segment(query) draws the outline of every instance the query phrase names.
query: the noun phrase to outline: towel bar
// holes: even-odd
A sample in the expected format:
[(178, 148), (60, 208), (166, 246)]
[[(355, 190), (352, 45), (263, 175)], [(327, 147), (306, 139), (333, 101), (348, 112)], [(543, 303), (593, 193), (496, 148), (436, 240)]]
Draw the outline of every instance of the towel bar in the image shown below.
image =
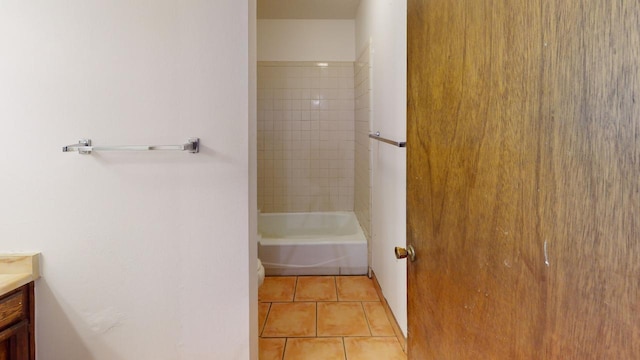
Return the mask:
[(380, 132), (379, 131), (374, 134), (369, 134), (369, 138), (370, 138), (389, 144), (402, 148), (406, 148), (406, 142), (399, 142), (387, 139), (380, 136)]
[(154, 150), (177, 151), (187, 151), (191, 153), (199, 153), (200, 138), (189, 138), (185, 144), (173, 145), (133, 145), (111, 146), (93, 146), (91, 139), (80, 139), (78, 143), (62, 147), (62, 152), (71, 152), (76, 151), (80, 154), (90, 154), (94, 151), (150, 151)]

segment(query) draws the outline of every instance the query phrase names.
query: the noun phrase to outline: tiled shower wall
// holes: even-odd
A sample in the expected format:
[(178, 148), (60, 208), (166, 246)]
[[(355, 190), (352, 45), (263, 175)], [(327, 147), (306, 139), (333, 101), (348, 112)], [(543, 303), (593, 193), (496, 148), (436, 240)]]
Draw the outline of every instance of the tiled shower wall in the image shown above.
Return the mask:
[(350, 62), (258, 62), (258, 207), (264, 212), (350, 211), (354, 211), (354, 159), (355, 155), (354, 90), (354, 64)]
[(371, 131), (370, 126), (370, 104), (371, 98), (369, 48), (363, 50), (355, 64), (355, 177), (354, 210), (361, 226), (368, 240), (371, 240), (371, 213), (370, 209), (371, 199), (371, 193), (370, 140), (368, 136)]

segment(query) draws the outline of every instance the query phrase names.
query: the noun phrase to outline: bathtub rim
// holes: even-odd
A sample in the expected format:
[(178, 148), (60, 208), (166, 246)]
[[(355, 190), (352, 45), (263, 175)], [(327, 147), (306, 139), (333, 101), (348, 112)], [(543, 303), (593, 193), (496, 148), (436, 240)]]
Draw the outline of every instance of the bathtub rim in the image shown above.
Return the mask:
[(356, 231), (354, 234), (342, 235), (317, 235), (303, 236), (281, 237), (276, 237), (264, 236), (258, 232), (258, 243), (266, 246), (281, 245), (293, 245), (297, 244), (304, 245), (322, 244), (333, 245), (345, 243), (367, 243), (367, 239), (354, 211), (327, 211), (325, 212), (302, 212), (260, 213), (258, 216), (258, 223), (260, 222), (260, 218), (264, 216), (265, 218), (274, 217), (283, 217), (289, 215), (301, 216), (306, 215), (320, 215), (324, 214), (343, 215), (347, 216), (356, 223)]

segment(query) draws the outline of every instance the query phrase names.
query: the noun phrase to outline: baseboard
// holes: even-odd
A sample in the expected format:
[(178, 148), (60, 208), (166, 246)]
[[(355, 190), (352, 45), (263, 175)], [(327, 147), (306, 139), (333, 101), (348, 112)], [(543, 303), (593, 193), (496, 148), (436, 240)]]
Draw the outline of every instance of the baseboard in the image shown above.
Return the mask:
[(384, 308), (388, 318), (389, 318), (394, 332), (404, 352), (406, 353), (407, 341), (399, 326), (395, 316), (390, 308), (386, 299), (384, 296), (381, 288), (374, 271), (370, 268), (370, 273), (372, 279), (378, 295)]

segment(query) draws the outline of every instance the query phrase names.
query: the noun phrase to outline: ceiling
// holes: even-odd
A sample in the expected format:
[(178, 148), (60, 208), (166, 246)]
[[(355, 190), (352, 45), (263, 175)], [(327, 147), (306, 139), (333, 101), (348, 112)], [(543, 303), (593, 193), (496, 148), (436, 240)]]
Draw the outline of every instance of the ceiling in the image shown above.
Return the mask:
[(257, 19), (354, 19), (360, 0), (257, 0)]

